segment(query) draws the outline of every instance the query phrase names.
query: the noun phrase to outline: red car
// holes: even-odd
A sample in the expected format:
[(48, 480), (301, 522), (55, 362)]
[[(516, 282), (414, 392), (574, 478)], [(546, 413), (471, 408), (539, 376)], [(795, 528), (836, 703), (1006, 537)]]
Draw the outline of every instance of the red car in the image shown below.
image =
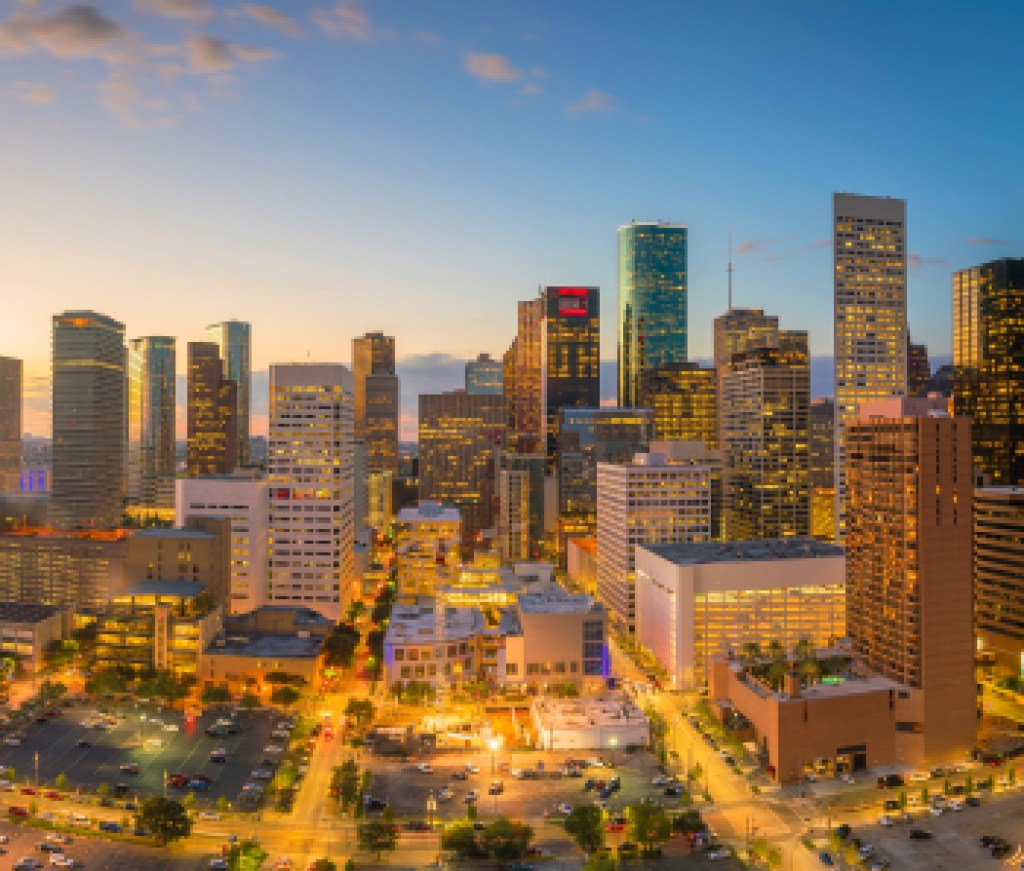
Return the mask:
[(30, 786), (26, 786), (21, 788), (20, 792), (24, 795), (33, 796), (38, 795), (38, 790), (35, 788)]
[(61, 716), (62, 712), (57, 709), (53, 709), (45, 712), (44, 716), (51, 718), (56, 718)]
[(333, 731), (330, 726), (326, 726), (323, 730), (323, 737), (326, 739), (333, 739)]
[(625, 830), (625, 824), (610, 822), (605, 825), (605, 830), (608, 832), (621, 832)]
[(53, 800), (63, 800), (64, 796), (60, 793), (54, 790), (44, 792), (44, 797)]
[(171, 787), (178, 788), (183, 788), (187, 786), (188, 781), (188, 777), (181, 773), (176, 773), (168, 776), (168, 783)]
[(29, 816), (28, 811), (25, 807), (21, 806), (9, 806), (8, 813), (10, 816), (27, 817)]

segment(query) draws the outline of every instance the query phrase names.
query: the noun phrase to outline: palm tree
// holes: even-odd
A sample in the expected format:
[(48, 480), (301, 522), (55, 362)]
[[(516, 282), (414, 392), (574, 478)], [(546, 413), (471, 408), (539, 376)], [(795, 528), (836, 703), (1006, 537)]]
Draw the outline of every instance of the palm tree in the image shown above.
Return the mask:
[(769, 665), (767, 673), (767, 678), (769, 683), (773, 689), (777, 690), (781, 688), (784, 678), (788, 671), (788, 666), (783, 660), (776, 660)]
[(813, 658), (805, 658), (800, 662), (799, 671), (801, 675), (809, 684), (817, 681), (821, 674), (821, 667), (817, 660)]

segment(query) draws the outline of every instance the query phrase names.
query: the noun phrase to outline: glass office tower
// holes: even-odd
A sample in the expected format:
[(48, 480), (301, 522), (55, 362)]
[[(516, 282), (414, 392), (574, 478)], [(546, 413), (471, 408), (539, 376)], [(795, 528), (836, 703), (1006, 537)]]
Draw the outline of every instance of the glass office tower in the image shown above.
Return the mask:
[(128, 502), (146, 508), (174, 508), (176, 381), (176, 343), (174, 337), (150, 336), (130, 340), (129, 351), (128, 462)]
[(227, 321), (207, 326), (207, 340), (217, 344), (224, 368), (223, 377), (236, 385), (235, 423), (237, 447), (235, 451), (238, 466), (249, 464), (250, 458), (251, 349), (251, 327), (248, 322)]

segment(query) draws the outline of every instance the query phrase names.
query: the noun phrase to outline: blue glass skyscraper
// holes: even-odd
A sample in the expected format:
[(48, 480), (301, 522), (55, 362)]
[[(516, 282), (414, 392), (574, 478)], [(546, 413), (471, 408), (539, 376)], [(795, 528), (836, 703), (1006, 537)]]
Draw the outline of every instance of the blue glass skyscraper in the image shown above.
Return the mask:
[(686, 362), (688, 353), (687, 332), (687, 227), (661, 222), (632, 222), (619, 228), (618, 287), (619, 316), (618, 359), (618, 404), (622, 407), (638, 406), (640, 378), (643, 372), (665, 364)]

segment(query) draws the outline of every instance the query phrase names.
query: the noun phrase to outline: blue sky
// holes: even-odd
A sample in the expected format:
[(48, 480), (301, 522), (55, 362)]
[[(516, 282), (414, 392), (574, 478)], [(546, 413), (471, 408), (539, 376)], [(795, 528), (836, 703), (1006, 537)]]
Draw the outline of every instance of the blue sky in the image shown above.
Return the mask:
[(788, 327), (809, 329), (814, 355), (831, 352), (831, 194), (835, 189), (907, 198), (911, 331), (937, 354), (950, 353), (950, 270), (1023, 250), (1020, 4), (777, 2), (360, 2), (115, 0), (90, 5), (0, 0), (0, 100), (5, 187), (0, 203), (0, 287), (9, 302), (0, 329), (0, 353), (25, 357), (30, 389), (26, 426), (44, 427), (50, 313), (66, 308), (94, 308), (124, 320), (130, 336), (161, 333), (192, 341), (208, 322), (237, 317), (253, 321), (255, 367), (294, 359), (348, 360), (351, 337), (373, 328), (393, 333), (410, 366), (503, 351), (515, 331), (515, 303), (548, 282), (597, 284), (603, 289), (603, 357), (615, 359), (615, 227), (631, 219), (668, 219), (690, 226), (690, 344), (693, 357), (710, 356), (711, 319), (724, 308), (727, 234), (734, 230), (736, 304), (769, 308)]

